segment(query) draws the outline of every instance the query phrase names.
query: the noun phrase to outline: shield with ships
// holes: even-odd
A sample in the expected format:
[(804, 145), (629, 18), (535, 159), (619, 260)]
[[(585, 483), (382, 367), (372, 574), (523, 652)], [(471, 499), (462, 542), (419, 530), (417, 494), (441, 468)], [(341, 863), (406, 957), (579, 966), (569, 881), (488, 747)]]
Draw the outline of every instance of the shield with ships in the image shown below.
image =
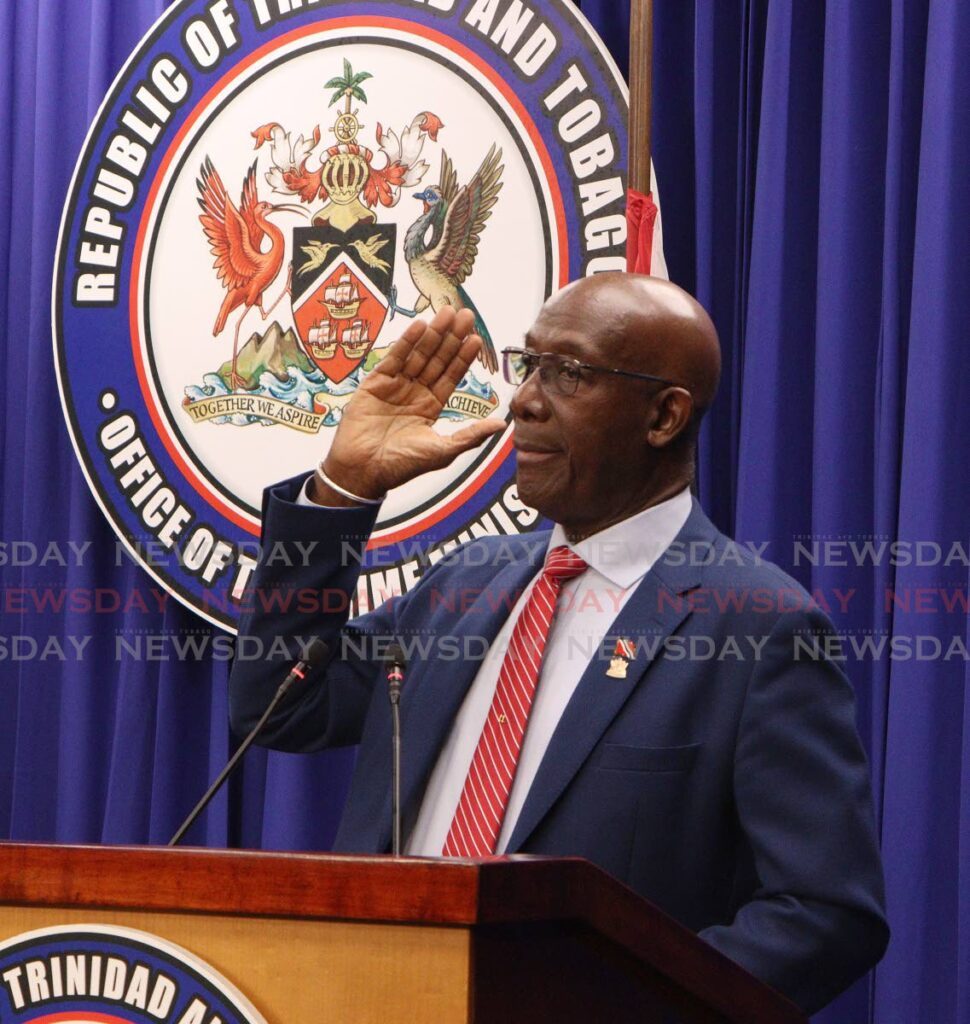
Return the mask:
[(396, 225), (358, 222), (345, 232), (329, 224), (295, 229), (292, 289), (292, 307), (297, 331), (305, 352), (322, 373), (335, 383), (341, 383), (363, 363), (374, 344), (389, 312), (396, 238)]

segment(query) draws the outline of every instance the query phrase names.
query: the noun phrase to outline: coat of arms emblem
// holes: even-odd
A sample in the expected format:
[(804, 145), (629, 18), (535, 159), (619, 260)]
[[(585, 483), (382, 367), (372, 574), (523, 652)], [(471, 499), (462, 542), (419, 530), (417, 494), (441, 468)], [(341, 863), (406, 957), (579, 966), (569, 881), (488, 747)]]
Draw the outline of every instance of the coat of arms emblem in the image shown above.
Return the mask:
[[(187, 385), (183, 406), (193, 421), (235, 425), (280, 424), (308, 432), (337, 424), (341, 407), (381, 354), (377, 342), (386, 323), (398, 314), (411, 317), (447, 304), (474, 309), (477, 329), (485, 341), (482, 362), (489, 373), (497, 372), (497, 359), (488, 326), (464, 286), (473, 269), (483, 231), (502, 186), (502, 152), (493, 145), (467, 185), (461, 187), (452, 159), (441, 150), (439, 182), (416, 192), (431, 171), (424, 147), (437, 142), (444, 123), (431, 111), (420, 112), (399, 132), (375, 124), (379, 155), (362, 143), (361, 105), (368, 103), (364, 83), (374, 76), (343, 59), (343, 73), (326, 82), (337, 117), (329, 130), (335, 141), (325, 149), (319, 124), (307, 135), (294, 135), (276, 121), (254, 129), (255, 149), (269, 153), (270, 162), (260, 186), (257, 158), (245, 175), (237, 205), (210, 156), (206, 158), (197, 176), (199, 219), (223, 293), (212, 332), (216, 339), (233, 330), (232, 357), (198, 384)], [(398, 223), (379, 219), (380, 211), (393, 209), (408, 191), (424, 204), (406, 228), (403, 255), (418, 296), (413, 310), (400, 307), (394, 275), (398, 252)], [(489, 383), (470, 374), (443, 415), (454, 419), (488, 416), (499, 401)], [(286, 216), (310, 221), (292, 228), (289, 241), (281, 224)], [(240, 345), (245, 321), (258, 325), (248, 341)], [(277, 312), (289, 297), (289, 323)], [(287, 406), (301, 408), (309, 415), (294, 418)], [(221, 400), (236, 395), (248, 400), (228, 404)]]
[(294, 318), (299, 337), (309, 358), (328, 379), (338, 384), (354, 373), (371, 350), (388, 314), (393, 275), (396, 225), (357, 223), (346, 232), (328, 225), (296, 229), (294, 235), (296, 251), (291, 299)]
[[(571, 279), (626, 268), (626, 104), (622, 77), (572, 0), (548, 0), (540, 5), (379, 0), (221, 2), (172, 0), (117, 75), (84, 143), (65, 208), (55, 274), (54, 333), (58, 380), (66, 421), (92, 491), (115, 531), (142, 566), (171, 594), (208, 621), (233, 631), (251, 596), (267, 487), (303, 477), (325, 457), (348, 402), (414, 317), (430, 319), (445, 305), (471, 311), (484, 345), (432, 427), (445, 436), (463, 430), (470, 420), (508, 414), (515, 389), (499, 370), (497, 351), (518, 344), (547, 297)], [(408, 590), (428, 567), (471, 537), (529, 531), (538, 519), (517, 494), (509, 429), (443, 469), (393, 489), (381, 506), (352, 603), (356, 611)]]

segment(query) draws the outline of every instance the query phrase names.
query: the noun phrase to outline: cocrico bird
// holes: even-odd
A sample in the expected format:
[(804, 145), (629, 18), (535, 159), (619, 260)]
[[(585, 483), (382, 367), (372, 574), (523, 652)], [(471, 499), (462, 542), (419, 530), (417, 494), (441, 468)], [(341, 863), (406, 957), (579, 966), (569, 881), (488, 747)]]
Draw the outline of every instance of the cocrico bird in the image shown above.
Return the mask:
[(497, 355), (491, 336), (477, 308), (463, 286), (473, 269), (482, 233), (502, 187), (502, 151), (493, 145), (469, 183), (459, 189), (457, 174), (447, 153), (443, 152), (439, 184), (429, 187), (414, 197), (424, 202), (424, 212), (411, 226), (405, 235), (404, 250), (412, 279), (420, 295), (413, 311), (397, 306), (396, 296), (392, 294), (393, 309), (408, 316), (415, 316), (430, 308), (436, 313), (447, 304), (459, 310), (468, 307), (475, 315), (475, 330), (484, 341), (480, 358), (490, 373), (497, 370)]

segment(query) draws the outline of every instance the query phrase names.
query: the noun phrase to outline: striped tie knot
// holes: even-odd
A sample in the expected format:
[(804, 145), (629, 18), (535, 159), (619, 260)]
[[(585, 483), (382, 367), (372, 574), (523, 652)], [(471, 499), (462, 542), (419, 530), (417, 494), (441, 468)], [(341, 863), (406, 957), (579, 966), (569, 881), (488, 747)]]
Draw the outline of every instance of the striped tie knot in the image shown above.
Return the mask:
[(559, 585), (583, 573), (588, 567), (587, 563), (577, 554), (567, 546), (561, 545), (549, 551), (543, 569), (543, 576), (547, 577), (554, 584)]

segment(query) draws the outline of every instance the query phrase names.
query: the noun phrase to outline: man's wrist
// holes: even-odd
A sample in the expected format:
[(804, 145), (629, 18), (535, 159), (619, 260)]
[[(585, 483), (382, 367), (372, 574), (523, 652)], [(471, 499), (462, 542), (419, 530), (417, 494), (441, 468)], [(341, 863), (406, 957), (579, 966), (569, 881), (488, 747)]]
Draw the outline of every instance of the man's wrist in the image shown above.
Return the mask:
[[(382, 503), (386, 495), (373, 496), (368, 493), (360, 493), (351, 486), (347, 486), (330, 476), (325, 464), (320, 464), (308, 481), (307, 492), (313, 503), (328, 507), (360, 507), (375, 506)], [(360, 491), (367, 491), (362, 486)]]
[(323, 482), (315, 471), (308, 480), (306, 490), (307, 495), (312, 502), (318, 505), (326, 507), (360, 507), (359, 505), (345, 498)]

